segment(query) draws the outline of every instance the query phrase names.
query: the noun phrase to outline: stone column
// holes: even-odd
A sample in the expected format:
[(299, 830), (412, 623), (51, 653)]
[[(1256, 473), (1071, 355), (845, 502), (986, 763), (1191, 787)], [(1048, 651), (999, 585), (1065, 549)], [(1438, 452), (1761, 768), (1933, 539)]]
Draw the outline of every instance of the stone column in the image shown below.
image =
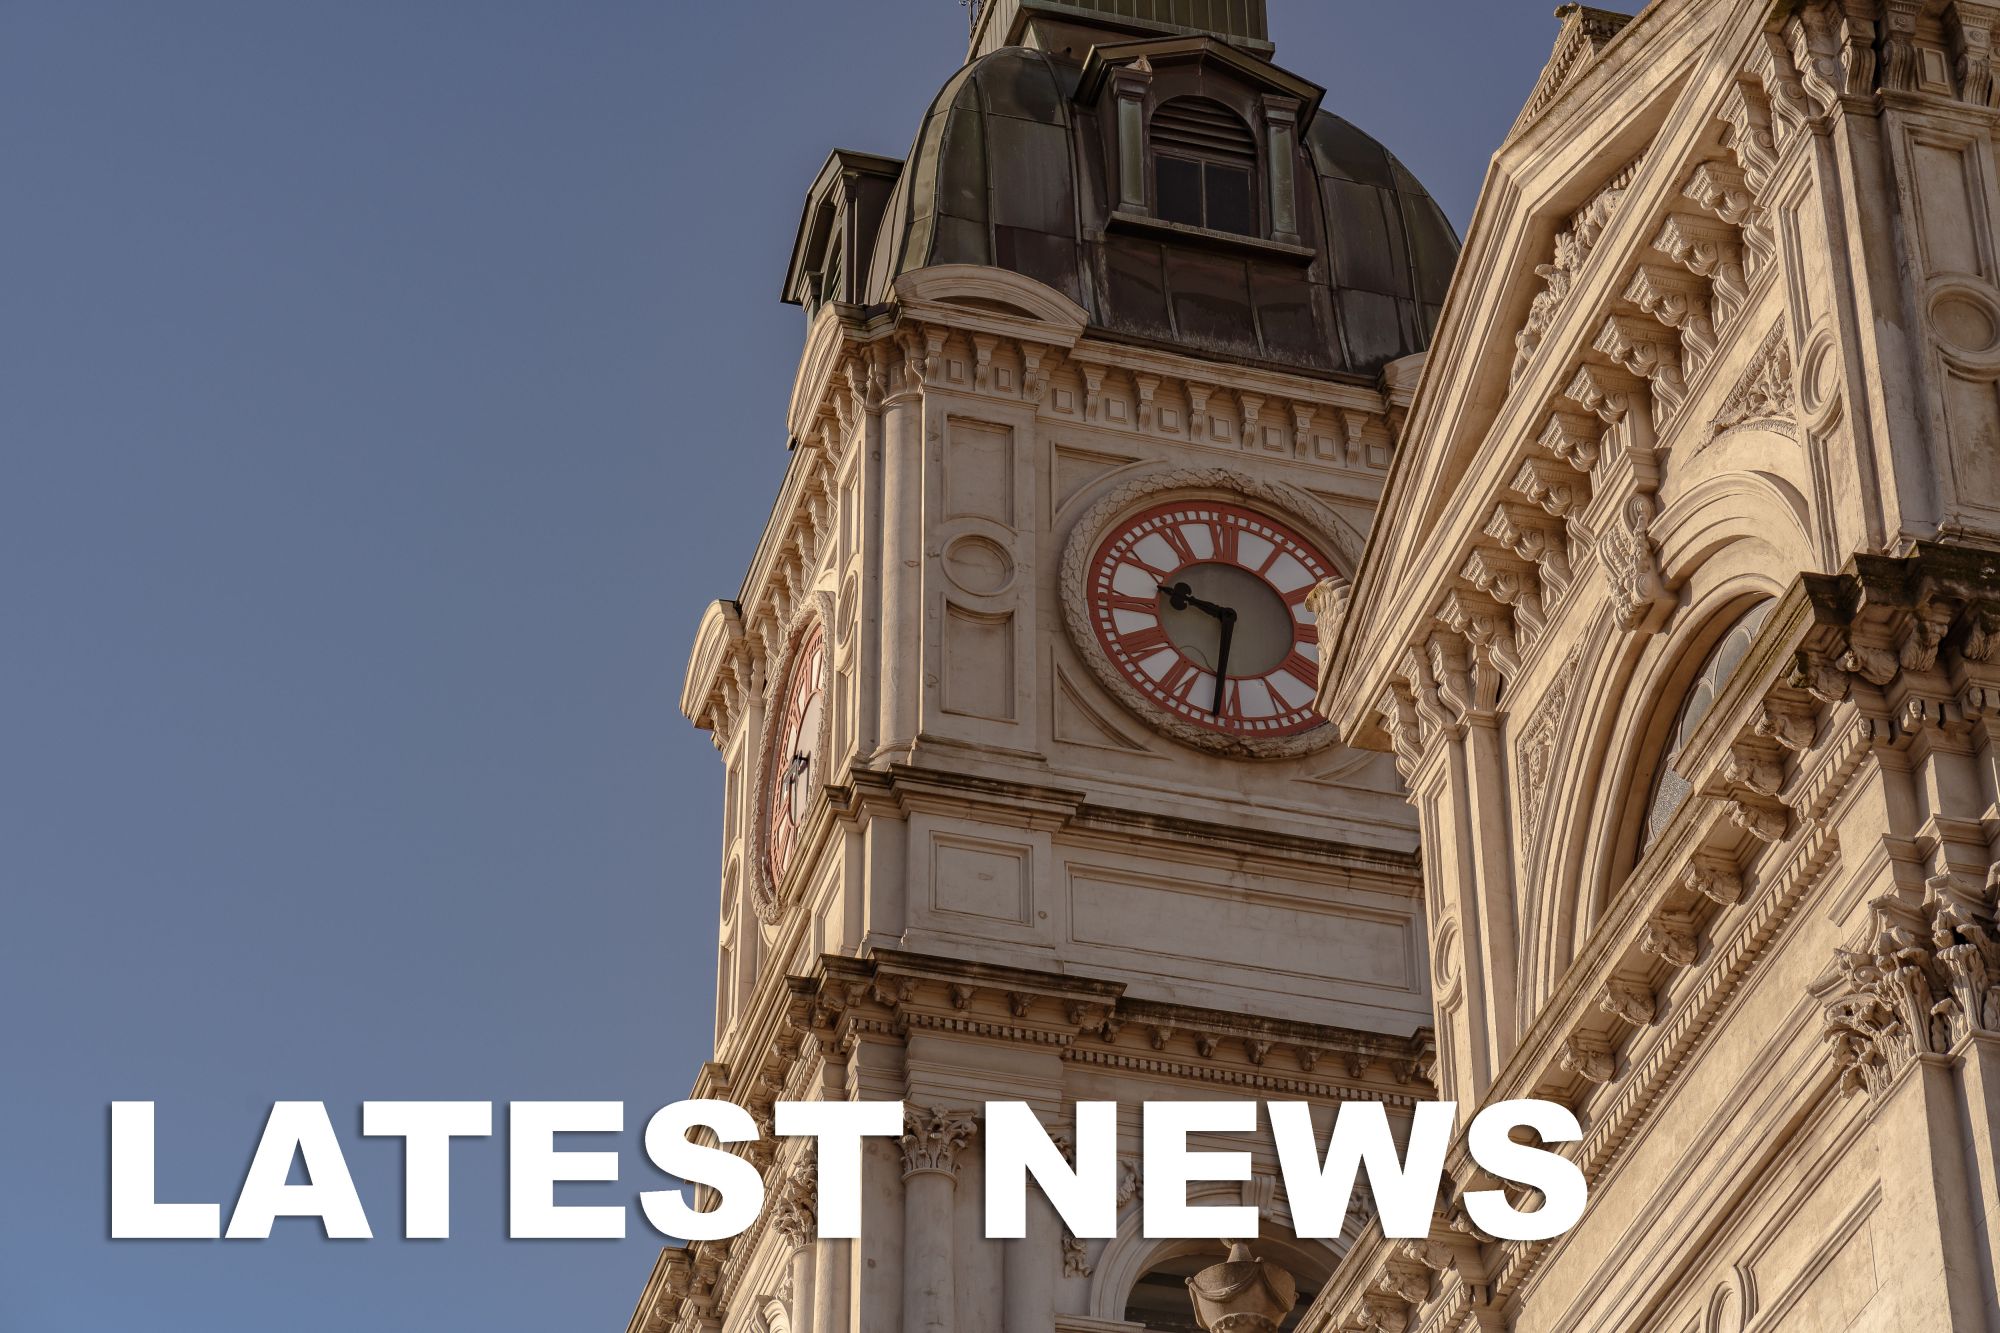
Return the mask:
[(792, 1171), (780, 1188), (772, 1212), (772, 1225), (790, 1248), (790, 1294), (788, 1302), (792, 1333), (810, 1333), (816, 1326), (816, 1257), (815, 1253), (817, 1184), (815, 1166), (809, 1161), (801, 1161)]
[[(1026, 1187), (1024, 1237), (1003, 1241), (1003, 1333), (1049, 1333), (1053, 1323), (1063, 1231), (1061, 1219), (1041, 1188), (1030, 1179)], [(1073, 1156), (1072, 1140), (1065, 1133), (1054, 1136), (1066, 1156)]]
[(1270, 239), (1291, 244), (1299, 244), (1295, 170), (1299, 100), (1290, 97), (1267, 95), (1261, 100), (1266, 134), (1266, 158), (1270, 228)]
[(1142, 215), (1149, 215), (1145, 143), (1144, 102), (1153, 74), (1150, 64), (1142, 59), (1113, 71), (1111, 78), (1116, 108), (1115, 128), (1116, 136), (1118, 197), (1118, 211)]
[(881, 413), (880, 639), (877, 648), (879, 705), (878, 748), (894, 749), (914, 742), (922, 707), (921, 669), (924, 634), (922, 596), (924, 460), (921, 349), (906, 346), (903, 358), (891, 367), (892, 390)]
[(817, 1242), (814, 1265), (815, 1278), (809, 1324), (805, 1326), (814, 1333), (845, 1333), (848, 1310), (848, 1270), (849, 1245), (847, 1241), (821, 1237)]
[(903, 1333), (951, 1333), (954, 1321), (953, 1214), (958, 1153), (973, 1135), (976, 1124), (968, 1112), (911, 1105), (905, 1110), (905, 1132), (901, 1140), (905, 1207)]

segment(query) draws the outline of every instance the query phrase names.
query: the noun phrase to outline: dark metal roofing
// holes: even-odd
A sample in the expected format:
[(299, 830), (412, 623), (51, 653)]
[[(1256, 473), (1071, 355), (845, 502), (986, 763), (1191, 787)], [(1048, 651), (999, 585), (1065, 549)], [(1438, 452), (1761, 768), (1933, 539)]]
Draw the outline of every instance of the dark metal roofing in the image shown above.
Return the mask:
[(1110, 217), (1103, 146), (1094, 111), (1074, 101), (1082, 67), (1039, 50), (1014, 47), (992, 51), (956, 72), (932, 102), (887, 208), (872, 253), (864, 301), (884, 301), (897, 274), (945, 262), (998, 266), (1039, 280), (1081, 304), (1099, 329), (1140, 341), (1304, 369), (1365, 374), (1427, 345), (1458, 253), (1457, 236), (1429, 194), (1381, 144), (1337, 116), (1321, 111), (1303, 132), (1297, 168), (1311, 179), (1310, 216), (1300, 217), (1303, 249), (1178, 235), (1169, 225), (1120, 226)]

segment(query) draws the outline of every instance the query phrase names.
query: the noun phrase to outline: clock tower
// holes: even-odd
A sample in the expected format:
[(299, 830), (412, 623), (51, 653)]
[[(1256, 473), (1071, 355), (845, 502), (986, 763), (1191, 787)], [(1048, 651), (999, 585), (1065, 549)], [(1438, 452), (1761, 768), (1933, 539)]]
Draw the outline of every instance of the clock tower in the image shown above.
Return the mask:
[[(1313, 710), (1322, 619), (1340, 614), (1457, 249), (1449, 224), (1400, 162), (1323, 103), (1324, 89), (1273, 62), (1262, 2), (998, 0), (977, 10), (968, 59), (931, 101), (905, 160), (837, 150), (810, 186), (782, 294), (804, 312), (804, 347), (787, 413), (791, 464), (740, 591), (711, 605), (696, 632), (681, 707), (719, 748), (724, 786), (714, 1053), (691, 1094), (741, 1102), (767, 1127), (775, 1099), (903, 1099), (908, 1135), (867, 1146), (860, 1239), (821, 1238), (812, 1223), (813, 1165), (791, 1141), (746, 1145), (772, 1200), (750, 1232), (664, 1253), (632, 1322), (636, 1331), (1073, 1333), (1195, 1328), (1184, 1278), (1223, 1257), (1220, 1243), (1145, 1240), (1138, 1229), (1138, 1106), (1173, 1097), (1383, 1101), (1397, 1120), (1430, 1089), (1432, 976), (1413, 819), (1388, 758), (1347, 748)], [(1128, 1167), (1116, 1239), (1077, 1239), (1032, 1189), (1026, 1239), (984, 1238), (978, 1112), (987, 1099), (1027, 1100), (1060, 1133), (1076, 1100), (1117, 1100)], [(1346, 1243), (1296, 1239), (1266, 1134), (1228, 1145), (1253, 1151), (1251, 1179), (1195, 1187), (1192, 1202), (1254, 1203), (1264, 1219), (1258, 1254), (1290, 1271), (1309, 1300)]]

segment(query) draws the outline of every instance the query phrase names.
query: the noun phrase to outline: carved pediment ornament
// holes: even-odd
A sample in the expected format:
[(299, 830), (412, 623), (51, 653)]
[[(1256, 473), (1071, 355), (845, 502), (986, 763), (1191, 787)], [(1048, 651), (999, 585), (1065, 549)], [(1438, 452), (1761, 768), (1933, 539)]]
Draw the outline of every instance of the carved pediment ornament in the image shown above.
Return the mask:
[(1782, 321), (1768, 333), (1737, 382), (1709, 422), (1709, 437), (1752, 423), (1768, 423), (1789, 435), (1797, 436), (1792, 417), (1795, 402), (1790, 339)]
[(1545, 813), (1554, 809), (1548, 798), (1559, 743), (1570, 709), (1571, 696), (1579, 670), (1579, 654), (1574, 649), (1547, 690), (1535, 705), (1514, 747), (1522, 807), (1521, 829), (1526, 840), (1525, 865), (1531, 870), (1538, 865), (1541, 847), (1546, 836)]
[(1672, 606), (1672, 597), (1665, 584), (1650, 530), (1656, 512), (1654, 499), (1642, 491), (1629, 496), (1619, 517), (1606, 524), (1597, 541), (1597, 550), (1611, 582), (1619, 624), (1626, 630), (1638, 629)]
[(1515, 334), (1516, 352), (1510, 382), (1520, 380), (1574, 286), (1577, 277), (1619, 205), (1640, 163), (1637, 158), (1619, 170), (1558, 229), (1552, 241), (1550, 260), (1537, 265), (1534, 271), (1544, 284), (1533, 298), (1522, 328)]

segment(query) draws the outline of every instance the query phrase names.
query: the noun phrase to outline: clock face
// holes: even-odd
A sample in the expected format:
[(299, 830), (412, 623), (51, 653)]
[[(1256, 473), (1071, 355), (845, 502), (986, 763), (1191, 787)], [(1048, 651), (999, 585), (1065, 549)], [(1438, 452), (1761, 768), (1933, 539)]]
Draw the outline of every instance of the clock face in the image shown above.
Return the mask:
[(1239, 505), (1205, 499), (1157, 505), (1125, 521), (1098, 546), (1088, 572), (1089, 619), (1100, 647), (1117, 669), (1149, 702), (1196, 726), (1235, 736), (1274, 737), (1297, 734), (1324, 724), (1311, 707), (1317, 683), (1317, 634), (1305, 599), (1314, 586), (1335, 571), (1314, 544), (1289, 525)]
[(763, 802), (765, 868), (774, 891), (783, 881), (801, 828), (822, 780), (819, 750), (822, 731), (821, 719), (825, 695), (826, 658), (823, 629), (816, 624), (798, 646), (779, 703), (778, 722), (766, 760)]

